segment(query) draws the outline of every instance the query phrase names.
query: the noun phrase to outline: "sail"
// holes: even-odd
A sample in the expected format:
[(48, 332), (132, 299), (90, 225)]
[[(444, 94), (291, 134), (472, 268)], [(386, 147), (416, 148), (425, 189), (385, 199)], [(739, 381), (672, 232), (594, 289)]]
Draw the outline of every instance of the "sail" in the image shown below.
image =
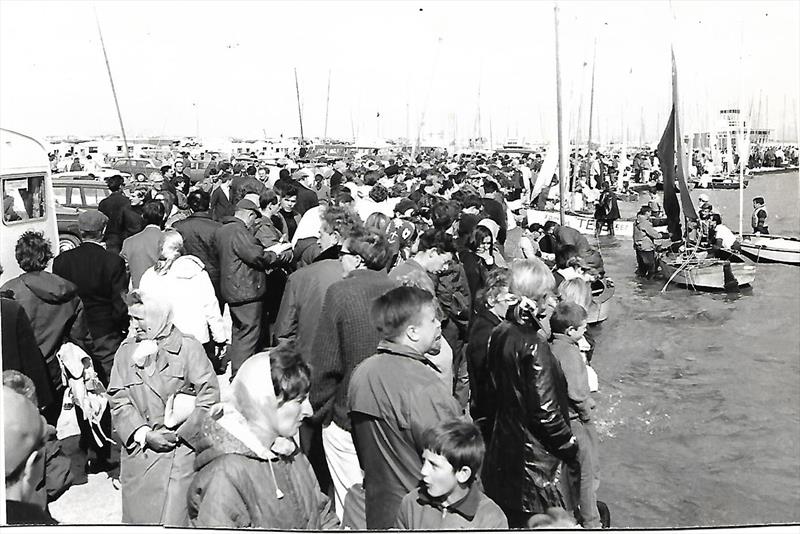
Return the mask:
[[(684, 156), (682, 144), (679, 144), (677, 152), (677, 180), (680, 191), (680, 203), (685, 218), (689, 220), (697, 220), (698, 218), (696, 211), (691, 198), (687, 184), (687, 177), (684, 172), (685, 167), (683, 163)], [(679, 106), (677, 76), (677, 70), (674, 50), (671, 50), (672, 68), (673, 109), (675, 134), (675, 138), (681, 143), (682, 137), (678, 115)]]
[(675, 188), (675, 105), (673, 104), (666, 127), (657, 147), (659, 164), (663, 174), (663, 182), (664, 196), (663, 207), (667, 220), (668, 231), (672, 241), (680, 241), (682, 237), (680, 214), (680, 207)]
[(549, 143), (546, 154), (532, 190), (530, 198), (533, 199), (540, 193), (544, 186), (551, 182), (556, 171), (558, 162), (558, 148), (557, 143)]

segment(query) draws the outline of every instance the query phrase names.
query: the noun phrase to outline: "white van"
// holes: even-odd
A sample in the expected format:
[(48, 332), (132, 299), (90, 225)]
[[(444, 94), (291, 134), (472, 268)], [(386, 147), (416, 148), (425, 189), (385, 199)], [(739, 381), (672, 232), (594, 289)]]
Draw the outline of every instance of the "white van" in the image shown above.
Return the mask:
[(25, 231), (33, 230), (42, 232), (54, 246), (53, 252), (57, 255), (59, 241), (49, 161), (47, 151), (42, 143), (26, 135), (0, 128), (0, 193), (2, 197), (2, 220), (0, 224), (0, 264), (4, 270), (0, 278), (0, 284), (23, 273), (15, 259), (15, 248), (17, 240)]

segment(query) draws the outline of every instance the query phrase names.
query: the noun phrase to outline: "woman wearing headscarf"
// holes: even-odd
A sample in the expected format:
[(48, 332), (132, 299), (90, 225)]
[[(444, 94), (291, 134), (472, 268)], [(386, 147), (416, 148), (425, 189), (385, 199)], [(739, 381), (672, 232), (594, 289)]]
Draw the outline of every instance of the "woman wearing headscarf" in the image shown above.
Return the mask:
[(554, 282), (553, 275), (539, 259), (514, 260), (510, 270), (509, 299), (512, 304), (504, 320), (492, 331), (487, 357), (489, 376), (488, 394), (495, 398), (496, 414), (491, 440), (487, 448), (482, 475), (485, 491), (505, 512), (511, 528), (523, 528), (532, 514), (543, 513), (551, 506), (564, 507), (564, 501), (557, 481), (561, 462), (576, 462), (577, 444), (569, 426), (567, 384), (562, 370), (541, 333), (541, 318), (553, 304)]
[(139, 288), (147, 293), (155, 295), (172, 304), (172, 322), (183, 333), (193, 336), (202, 344), (211, 362), (217, 363), (215, 352), (216, 346), (226, 344), (227, 337), (215, 292), (208, 274), (202, 261), (194, 255), (184, 255), (183, 238), (179, 232), (169, 228), (162, 233), (159, 258), (155, 265), (147, 270), (141, 278)]
[(484, 260), (488, 268), (495, 266), (502, 268), (507, 268), (508, 264), (498, 250), (498, 237), (501, 231), (501, 228), (493, 219), (486, 218), (479, 221), (477, 226), (488, 229), (492, 237), (492, 242), (490, 247), (483, 249), (477, 252)]
[(255, 354), (245, 361), (231, 384), (230, 399), (214, 407), (203, 423), (196, 464), (197, 472), (188, 493), (190, 526), (212, 528), (253, 528), (282, 530), (307, 529), (338, 529), (339, 523), (327, 497), (321, 492), (311, 466), (294, 441), (302, 420), (313, 413), (308, 398), (310, 384), (310, 369), (291, 344), (283, 344), (267, 352)]
[(219, 401), (219, 388), (216, 376), (201, 344), (194, 338), (183, 333), (173, 324), (170, 304), (140, 290), (135, 290), (128, 295), (127, 302), (135, 333), (123, 342), (116, 354), (108, 390), (113, 424), (122, 446), (120, 479), (122, 496), (122, 523), (183, 526), (187, 524), (186, 494), (194, 472), (195, 449), (201, 420), (209, 408)]

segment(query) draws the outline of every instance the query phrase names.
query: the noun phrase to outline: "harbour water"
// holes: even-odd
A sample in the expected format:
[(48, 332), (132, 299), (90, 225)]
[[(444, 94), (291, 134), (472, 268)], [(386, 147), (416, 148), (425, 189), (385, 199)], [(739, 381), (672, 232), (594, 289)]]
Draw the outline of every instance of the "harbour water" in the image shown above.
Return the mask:
[[(754, 285), (737, 294), (696, 292), (672, 285), (662, 294), (663, 281), (645, 281), (634, 277), (635, 261), (631, 241), (604, 238), (600, 241), (608, 274), (616, 282), (616, 297), (610, 318), (597, 329), (598, 346), (592, 362), (601, 380), (596, 417), (600, 437), (601, 485), (597, 497), (610, 505), (615, 528), (647, 528), (800, 522), (800, 266), (760, 263)], [(753, 196), (766, 197), (771, 233), (800, 236), (799, 174), (795, 173), (754, 177), (745, 191), (744, 232), (748, 232)], [(738, 191), (708, 191), (714, 208), (733, 231), (738, 229)], [(691, 195), (695, 200), (701, 191), (696, 189)]]

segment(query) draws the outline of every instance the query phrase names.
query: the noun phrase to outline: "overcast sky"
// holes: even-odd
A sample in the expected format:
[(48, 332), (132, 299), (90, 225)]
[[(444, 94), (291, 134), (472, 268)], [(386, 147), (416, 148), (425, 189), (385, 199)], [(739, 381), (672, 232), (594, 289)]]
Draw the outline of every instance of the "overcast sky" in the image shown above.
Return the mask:
[[(534, 141), (547, 137), (555, 127), (554, 20), (552, 2), (299, 2), (295, 3), (186, 1), (168, 2), (45, 2), (0, 0), (0, 126), (38, 135), (119, 133), (119, 128), (95, 20), (96, 6), (128, 135), (194, 135), (199, 125), (200, 136), (293, 136), (299, 133), (293, 68), (297, 68), (306, 136), (322, 136), (325, 126), (326, 86), (331, 76), (327, 135), (345, 139), (415, 135), (424, 114), (423, 133), (465, 138), (478, 132), (497, 143), (512, 137)], [(597, 40), (594, 140), (618, 139), (624, 127), (633, 142), (644, 132), (653, 141), (663, 129), (670, 103), (669, 45), (674, 42), (678, 63), (684, 132), (705, 128), (719, 108), (744, 106), (779, 135), (797, 128), (800, 52), (800, 3), (792, 1), (724, 2), (673, 2), (672, 12), (667, 2), (574, 2), (561, 2), (562, 77), (571, 134), (587, 137), (593, 42)]]

